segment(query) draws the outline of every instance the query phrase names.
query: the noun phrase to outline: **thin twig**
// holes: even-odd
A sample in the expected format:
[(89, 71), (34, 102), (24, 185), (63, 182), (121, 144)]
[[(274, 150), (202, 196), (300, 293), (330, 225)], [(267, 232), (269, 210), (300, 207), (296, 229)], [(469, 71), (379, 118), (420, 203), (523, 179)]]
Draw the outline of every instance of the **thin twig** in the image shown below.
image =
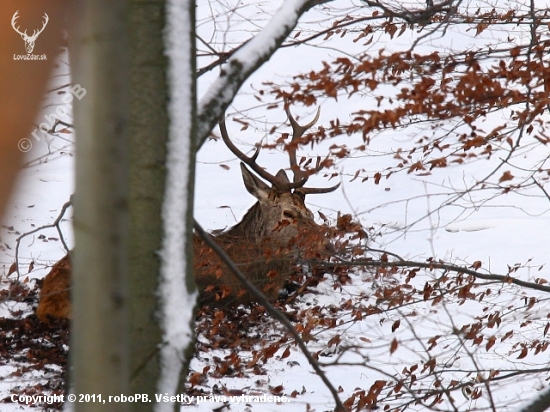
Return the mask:
[(55, 221), (51, 224), (45, 225), (32, 230), (21, 235), (16, 239), (15, 256), (15, 262), (17, 277), (18, 282), (20, 278), (19, 263), (19, 249), (21, 241), (25, 237), (38, 232), (45, 229), (55, 227), (60, 237), (60, 239), (67, 253), (69, 253), (69, 249), (66, 243), (59, 224), (64, 216), (67, 210), (72, 204), (72, 195), (71, 199), (64, 204), (58, 216)]

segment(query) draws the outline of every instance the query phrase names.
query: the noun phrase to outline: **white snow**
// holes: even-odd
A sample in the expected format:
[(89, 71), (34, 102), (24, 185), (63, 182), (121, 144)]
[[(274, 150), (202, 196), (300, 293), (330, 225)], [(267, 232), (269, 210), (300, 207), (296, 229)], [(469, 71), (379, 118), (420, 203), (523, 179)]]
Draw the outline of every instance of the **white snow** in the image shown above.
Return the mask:
[[(457, 187), (467, 179), (484, 171), (485, 163), (434, 171), (432, 176), (395, 175), (378, 185), (342, 178), (343, 187), (334, 194), (308, 196), (307, 203), (315, 213), (319, 210), (334, 219), (338, 210), (360, 217), (365, 226), (373, 226), (383, 232), (383, 237), (372, 239), (374, 247), (386, 248), (407, 258), (420, 260), (432, 257), (467, 265), (479, 259), (484, 269), (503, 274), (516, 264), (527, 265), (515, 274), (525, 280), (548, 276), (545, 264), (550, 261), (548, 200), (541, 196), (505, 196), (485, 204), (436, 210), (449, 181)], [(319, 331), (316, 342), (311, 343), (312, 350), (323, 349), (335, 333), (340, 333), (348, 346), (355, 348), (342, 355), (347, 366), (327, 367), (329, 379), (343, 388), (342, 398), (358, 387), (367, 388), (384, 373), (398, 373), (415, 358), (419, 348), (405, 331), (392, 335), (391, 324), (403, 313), (389, 312), (353, 324), (348, 314), (343, 313), (344, 329)], [(4, 223), (20, 233), (53, 221), (72, 192), (72, 161), (70, 145), (58, 137), (48, 144), (37, 142), (29, 153), (29, 159), (42, 159), (27, 165)], [(165, 208), (167, 243), (163, 253), (165, 288), (170, 288), (172, 303), (165, 304), (164, 311), (176, 310), (179, 316), (166, 318), (165, 329), (169, 330), (163, 355), (166, 363), (175, 358), (172, 369), (166, 370), (159, 391), (174, 393), (180, 350), (187, 341), (189, 319), (180, 308), (188, 295), (181, 278), (172, 278), (168, 273), (185, 273), (182, 242), (183, 226), (186, 166), (181, 162), (171, 167), (167, 194), (174, 199), (175, 209)], [(194, 217), (206, 228), (217, 229), (233, 225), (255, 201), (242, 186), (236, 160), (219, 141), (208, 141), (199, 153)], [(285, 393), (306, 391), (286, 404), (232, 404), (231, 410), (291, 411), (306, 410), (306, 404), (318, 411), (332, 409), (333, 401), (300, 353), (292, 346), (290, 356), (284, 359), (273, 358), (264, 365), (269, 375), (236, 378), (222, 377), (217, 384), (236, 389), (283, 385)], [(452, 327), (473, 322), (475, 316), (483, 313), (481, 304), (457, 305), (453, 302), (444, 308), (423, 304), (417, 305), (418, 314), (407, 327), (424, 339), (439, 333), (451, 349), (460, 350)], [(244, 85), (234, 104), (235, 111), (255, 106), (254, 87), (264, 81), (310, 69), (317, 64), (324, 49), (282, 49)], [(463, 358), (448, 366), (458, 370), (473, 370), (472, 358), (485, 368), (504, 368), (512, 371), (516, 368), (546, 366), (547, 361), (527, 358), (520, 364), (512, 351), (513, 341), (489, 352), (467, 343)], [(318, 305), (328, 311), (331, 306), (339, 307), (345, 299), (366, 295), (365, 304), (372, 291), (372, 279), (358, 276), (338, 294), (326, 282), (304, 298), (304, 307)], [(46, 275), (46, 266), (64, 255), (60, 241), (45, 241), (32, 236), (22, 242), (22, 267), (26, 268), (32, 259), (38, 263), (28, 278)], [(286, 121), (282, 109), (265, 111), (265, 105), (251, 115), (256, 117), (255, 127), (242, 131), (240, 126), (228, 121), (230, 133), (241, 147), (249, 147), (264, 137), (271, 126)], [(494, 396), (501, 403), (517, 403), (533, 397), (547, 382), (519, 377), (514, 385), (496, 386)], [(174, 159), (186, 159), (186, 111), (172, 107), (171, 139), (176, 139)], [(338, 170), (353, 174), (358, 167), (373, 170), (383, 167), (385, 158), (374, 156), (345, 159), (337, 162)], [(16, 232), (3, 227), (1, 233), (4, 273), (13, 261)], [(318, 124), (325, 125), (338, 113), (348, 114), (353, 103), (322, 101), (322, 116)], [(546, 296), (528, 292), (542, 299), (531, 315), (534, 323), (522, 332), (525, 336), (543, 326), (549, 309)], [(258, 162), (274, 172), (284, 165), (286, 154), (264, 150)], [(167, 36), (180, 36), (173, 44), (184, 45), (186, 33), (182, 14), (171, 13), (174, 25)], [(498, 330), (518, 330), (524, 312), (520, 306), (509, 309), (508, 322)], [(397, 148), (408, 137), (392, 131), (374, 143)], [(223, 358), (229, 352), (219, 349), (195, 359), (190, 367), (199, 371), (214, 355)], [(457, 410), (487, 407), (487, 397), (476, 400), (456, 399)], [(251, 42), (233, 57), (245, 62), (259, 56), (263, 45), (248, 51)], [(221, 80), (217, 86), (209, 78), (200, 88), (208, 91), (200, 101), (205, 102), (223, 87)], [(169, 52), (179, 73), (184, 73), (185, 56), (177, 50)], [(387, 352), (388, 339), (396, 335), (403, 346), (390, 357)], [(209, 411), (220, 403), (205, 402), (199, 405), (185, 405), (183, 410)], [(5, 398), (18, 379), (1, 380), (0, 398)], [(329, 143), (315, 148), (300, 148), (299, 154), (324, 154)], [(172, 104), (184, 109), (189, 96), (174, 94)], [(173, 76), (174, 91), (185, 90), (185, 76)], [(518, 305), (518, 300), (504, 294), (494, 298), (506, 305)], [(282, 2), (291, 19), (299, 2)], [(320, 175), (311, 179), (317, 187), (334, 183)], [(32, 410), (18, 405), (2, 404), (2, 410)], [(293, 111), (306, 117), (312, 112), (296, 106)], [(442, 348), (436, 355), (442, 360), (452, 359)], [(2, 377), (9, 375), (11, 366), (0, 367)], [(71, 244), (70, 224), (62, 226)], [(328, 363), (340, 354), (328, 351)], [(475, 376), (457, 373), (464, 382)], [(207, 13), (209, 8), (199, 4), (198, 13)], [(462, 34), (454, 34), (461, 41), (472, 39)], [(6, 305), (0, 305), (2, 317), (7, 315)], [(180, 2), (172, 1), (170, 7), (184, 7)], [(418, 282), (434, 283), (434, 279), (425, 278)], [(219, 163), (230, 166), (229, 171), (219, 167)], [(537, 154), (526, 152), (526, 159)]]

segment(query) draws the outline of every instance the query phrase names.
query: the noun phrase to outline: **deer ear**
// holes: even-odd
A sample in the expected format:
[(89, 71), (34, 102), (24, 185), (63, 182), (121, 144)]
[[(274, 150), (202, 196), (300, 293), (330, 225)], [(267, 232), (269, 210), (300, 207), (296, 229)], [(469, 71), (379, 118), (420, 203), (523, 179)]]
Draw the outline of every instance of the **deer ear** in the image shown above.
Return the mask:
[(240, 165), (243, 179), (245, 186), (249, 193), (250, 193), (259, 200), (263, 200), (267, 199), (271, 190), (269, 186), (247, 169), (245, 165), (242, 162)]
[(290, 182), (288, 177), (286, 173), (283, 169), (280, 169), (276, 175), (276, 176), (279, 180), (285, 184), (289, 184)]

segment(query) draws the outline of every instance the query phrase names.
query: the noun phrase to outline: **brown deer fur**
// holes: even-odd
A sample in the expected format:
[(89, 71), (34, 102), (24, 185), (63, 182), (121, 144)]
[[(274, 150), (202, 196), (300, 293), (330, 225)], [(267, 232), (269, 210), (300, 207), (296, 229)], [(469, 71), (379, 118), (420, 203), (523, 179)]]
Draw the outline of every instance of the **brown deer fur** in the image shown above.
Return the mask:
[[(325, 252), (328, 245), (324, 239), (320, 227), (314, 222), (312, 213), (304, 204), (304, 196), (298, 192), (278, 193), (276, 189), (270, 188), (252, 174), (243, 166), (242, 170), (246, 188), (259, 200), (246, 214), (240, 222), (230, 229), (214, 236), (216, 241), (236, 264), (247, 278), (270, 299), (276, 298), (279, 291), (292, 272), (298, 253), (309, 255), (313, 252)], [(243, 289), (239, 281), (222, 263), (212, 250), (204, 245), (201, 240), (195, 238), (195, 278), (201, 292), (201, 302), (210, 304), (218, 302), (224, 305), (235, 303), (247, 303), (254, 299)]]
[(36, 312), (38, 317), (42, 322), (46, 322), (49, 317), (58, 318), (70, 318), (70, 300), (69, 293), (71, 278), (70, 260), (69, 255), (67, 255), (56, 263), (45, 278), (40, 293), (40, 301)]

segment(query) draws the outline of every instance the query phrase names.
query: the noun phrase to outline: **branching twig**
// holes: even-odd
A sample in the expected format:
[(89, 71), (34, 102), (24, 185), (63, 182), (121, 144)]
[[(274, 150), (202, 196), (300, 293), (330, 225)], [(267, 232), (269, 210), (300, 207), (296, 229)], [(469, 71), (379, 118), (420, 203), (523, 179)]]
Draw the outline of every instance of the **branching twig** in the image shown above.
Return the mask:
[(486, 274), (480, 273), (475, 270), (461, 266), (440, 262), (421, 262), (400, 260), (396, 261), (366, 260), (361, 260), (345, 261), (344, 259), (340, 259), (340, 263), (352, 266), (377, 267), (402, 267), (449, 270), (448, 271), (470, 275), (478, 279), (488, 280), (492, 280), (507, 284), (514, 284), (523, 287), (548, 293), (550, 293), (550, 287), (540, 284), (521, 280), (508, 275), (501, 275), (490, 273)]
[(56, 228), (60, 237), (60, 239), (67, 253), (69, 253), (69, 249), (66, 243), (60, 227), (59, 225), (66, 211), (72, 204), (72, 196), (71, 199), (64, 204), (58, 216), (52, 224), (45, 225), (34, 229), (28, 232), (22, 234), (16, 239), (15, 256), (15, 262), (17, 277), (18, 282), (20, 278), (19, 263), (19, 249), (21, 240), (26, 237), (30, 235), (38, 232), (45, 229), (50, 228)]
[(231, 102), (245, 80), (270, 58), (292, 31), (302, 15), (314, 6), (323, 3), (329, 0), (296, 0), (285, 2), (274, 18), (266, 27), (235, 52), (228, 60), (220, 76), (211, 86), (199, 102), (197, 112), (198, 126), (196, 134), (196, 146), (200, 148)]

